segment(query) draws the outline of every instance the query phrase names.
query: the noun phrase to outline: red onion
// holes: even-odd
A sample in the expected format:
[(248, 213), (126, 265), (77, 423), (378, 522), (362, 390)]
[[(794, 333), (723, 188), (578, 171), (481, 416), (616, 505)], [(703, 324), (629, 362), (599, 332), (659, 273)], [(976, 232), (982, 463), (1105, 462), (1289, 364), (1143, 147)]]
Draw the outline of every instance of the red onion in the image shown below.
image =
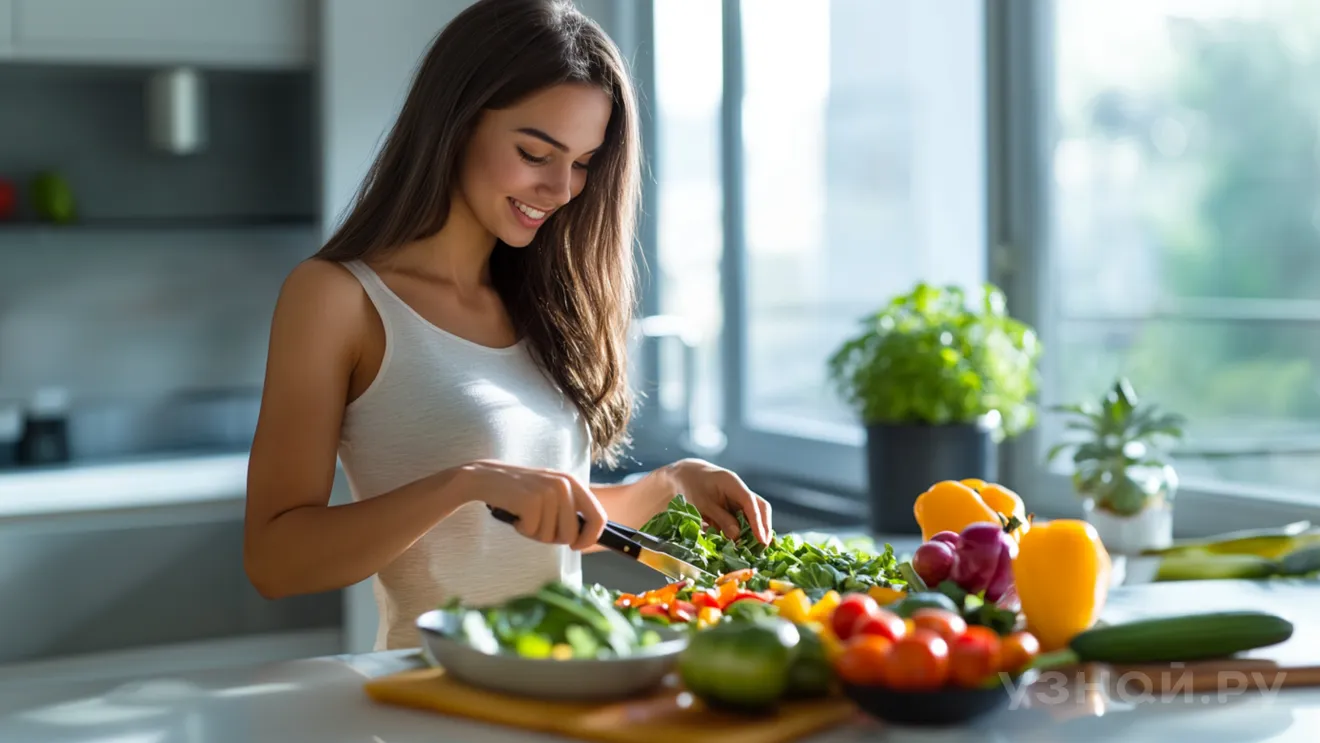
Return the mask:
[(1005, 541), (1011, 538), (1003, 532), (1000, 525), (986, 522), (969, 525), (960, 535), (955, 552), (957, 557), (952, 573), (952, 580), (969, 593), (978, 593), (987, 589), (996, 575), (1002, 556), (1009, 548)]
[(923, 544), (915, 551), (911, 562), (913, 569), (928, 587), (933, 588), (948, 578), (953, 570), (956, 560), (954, 548), (947, 543), (931, 541)]
[(986, 602), (998, 602), (1004, 595), (1009, 588), (1013, 587), (1012, 559), (1009, 546), (1005, 544), (1002, 549), (993, 575), (986, 589), (985, 598)]
[(933, 542), (943, 542), (948, 544), (952, 547), (956, 547), (959, 539), (959, 534), (950, 530), (944, 530), (933, 535), (928, 541)]

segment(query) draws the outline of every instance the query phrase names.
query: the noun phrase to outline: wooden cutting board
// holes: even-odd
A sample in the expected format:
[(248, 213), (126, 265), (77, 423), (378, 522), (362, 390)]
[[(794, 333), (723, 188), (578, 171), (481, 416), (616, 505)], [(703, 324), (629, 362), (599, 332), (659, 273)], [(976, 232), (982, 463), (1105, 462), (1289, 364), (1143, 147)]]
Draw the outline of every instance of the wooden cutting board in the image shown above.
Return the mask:
[(747, 716), (711, 711), (677, 689), (667, 688), (653, 695), (626, 701), (598, 703), (564, 703), (518, 697), (485, 690), (451, 679), (439, 668), (423, 668), (371, 680), (365, 684), (366, 693), (377, 702), (425, 710), (601, 743), (672, 743), (686, 738), (697, 743), (788, 743), (849, 720), (858, 714), (854, 705), (844, 698), (786, 705), (775, 714)]
[(1112, 591), (1101, 619), (1111, 623), (1166, 616), (1230, 610), (1259, 610), (1283, 616), (1294, 623), (1294, 636), (1284, 643), (1239, 654), (1237, 658), (1186, 663), (1133, 666), (1093, 666), (1086, 670), (1092, 683), (1106, 679), (1110, 686), (1122, 683), (1124, 693), (1209, 692), (1241, 693), (1248, 691), (1320, 685), (1320, 580), (1223, 580), (1166, 582), (1127, 586)]

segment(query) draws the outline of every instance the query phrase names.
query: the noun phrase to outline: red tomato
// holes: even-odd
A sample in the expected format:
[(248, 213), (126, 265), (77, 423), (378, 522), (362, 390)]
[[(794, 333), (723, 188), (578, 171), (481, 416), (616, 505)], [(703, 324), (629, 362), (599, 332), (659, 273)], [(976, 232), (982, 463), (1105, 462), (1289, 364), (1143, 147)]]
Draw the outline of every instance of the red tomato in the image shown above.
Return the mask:
[(919, 609), (912, 613), (911, 617), (915, 628), (924, 628), (936, 632), (951, 646), (968, 628), (966, 621), (959, 615), (951, 611), (932, 607)]
[(1036, 657), (1040, 652), (1040, 645), (1038, 640), (1032, 633), (1022, 631), (1009, 634), (1001, 639), (1000, 669), (1010, 673), (1015, 673), (1019, 671)]
[(952, 683), (965, 687), (976, 687), (999, 672), (1000, 668), (1001, 643), (998, 634), (989, 628), (981, 626), (971, 626), (949, 646), (949, 676)]
[(849, 593), (843, 597), (830, 616), (830, 622), (831, 628), (839, 639), (846, 641), (852, 637), (856, 625), (861, 618), (872, 615), (880, 608), (875, 600), (866, 594), (858, 593)]
[(895, 641), (887, 654), (884, 672), (885, 682), (888, 687), (899, 690), (933, 690), (944, 686), (948, 679), (949, 669), (949, 652), (947, 643), (937, 634), (931, 630), (918, 628), (911, 633)]
[(833, 667), (839, 678), (848, 683), (856, 685), (878, 685), (884, 683), (883, 675), (887, 654), (892, 642), (882, 636), (854, 636), (845, 644), (839, 657), (835, 659)]
[(890, 640), (896, 640), (908, 634), (906, 625), (903, 619), (893, 612), (883, 608), (877, 608), (871, 615), (860, 617), (852, 629), (852, 635), (875, 635), (885, 637)]

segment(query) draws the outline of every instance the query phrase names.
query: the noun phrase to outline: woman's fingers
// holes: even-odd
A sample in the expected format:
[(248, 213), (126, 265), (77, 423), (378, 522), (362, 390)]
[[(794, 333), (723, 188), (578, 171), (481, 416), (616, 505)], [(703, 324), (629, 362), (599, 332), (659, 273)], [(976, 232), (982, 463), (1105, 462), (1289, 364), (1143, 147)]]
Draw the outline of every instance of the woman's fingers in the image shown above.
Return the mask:
[(579, 532), (579, 526), (574, 489), (570, 478), (558, 477), (553, 484), (553, 493), (551, 497), (556, 502), (558, 527), (554, 542), (560, 544), (574, 544), (577, 540)]
[(735, 514), (724, 508), (712, 509), (710, 513), (704, 515), (708, 521), (718, 528), (727, 537), (732, 540), (736, 540), (740, 536), (741, 530), (741, 526)]
[(726, 471), (723, 480), (720, 484), (727, 501), (744, 514), (757, 540), (763, 543), (769, 542), (769, 504), (750, 490), (736, 474)]
[(589, 548), (597, 543), (605, 527), (607, 520), (607, 515), (603, 507), (593, 493), (584, 485), (575, 479), (570, 477), (570, 482), (573, 489), (573, 498), (575, 514), (580, 513), (584, 519), (576, 539), (572, 544), (573, 549), (580, 551)]

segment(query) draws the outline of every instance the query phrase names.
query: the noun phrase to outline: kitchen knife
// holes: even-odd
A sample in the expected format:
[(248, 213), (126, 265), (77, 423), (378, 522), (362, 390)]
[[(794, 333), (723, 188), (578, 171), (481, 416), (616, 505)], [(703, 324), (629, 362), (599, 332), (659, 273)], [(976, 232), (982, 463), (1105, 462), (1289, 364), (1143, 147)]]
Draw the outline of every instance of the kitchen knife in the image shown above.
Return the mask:
[[(635, 560), (675, 581), (690, 579), (697, 581), (714, 580), (715, 576), (675, 556), (644, 546), (630, 536), (644, 537), (650, 541), (659, 542), (655, 538), (614, 522), (607, 522), (606, 526), (598, 540), (599, 544)], [(495, 518), (512, 525), (518, 521), (518, 516), (498, 507), (488, 506)], [(585, 518), (578, 513), (579, 524), (585, 524)]]

